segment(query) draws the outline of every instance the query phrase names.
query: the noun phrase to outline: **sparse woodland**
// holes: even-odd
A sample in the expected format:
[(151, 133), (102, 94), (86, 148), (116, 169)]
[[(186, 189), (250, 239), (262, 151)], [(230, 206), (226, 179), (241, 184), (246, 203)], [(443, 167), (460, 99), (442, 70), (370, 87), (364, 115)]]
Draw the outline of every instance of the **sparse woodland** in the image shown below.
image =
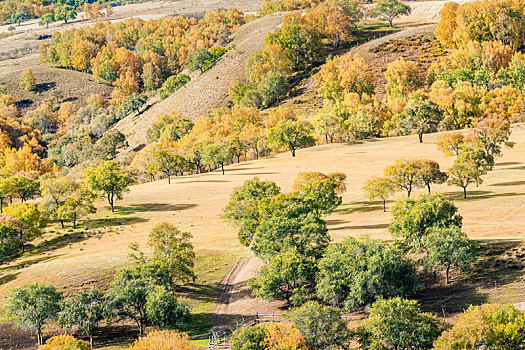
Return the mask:
[[(525, 55), (521, 52), (525, 41), (525, 1), (480, 0), (462, 4), (444, 3), (425, 63), (401, 57), (379, 69), (352, 49), (361, 30), (377, 24), (394, 27), (398, 18), (411, 13), (410, 5), (393, 0), (381, 0), (374, 4), (351, 0), (264, 0), (258, 17), (285, 11), (281, 24), (266, 36), (264, 48), (246, 61), (246, 77), (231, 84), (225, 106), (195, 120), (176, 111), (158, 116), (145, 131), (147, 143), (131, 149), (124, 134), (114, 127), (118, 121), (138, 115), (153, 104), (166, 99), (234, 50), (231, 34), (256, 17), (233, 9), (207, 11), (201, 18), (173, 16), (152, 20), (130, 18), (117, 22), (106, 21), (112, 10), (111, 3), (49, 2), (7, 0), (0, 2), (2, 22), (17, 24), (38, 16), (42, 25), (74, 19), (81, 10), (94, 24), (56, 33), (40, 49), (40, 62), (59, 68), (88, 74), (111, 88), (111, 94), (93, 94), (77, 109), (58, 92), (31, 107), (24, 106), (0, 84), (0, 264), (9, 264), (31, 256), (53, 232), (72, 232), (87, 225), (105, 203), (113, 215), (132, 185), (162, 180), (164, 186), (173, 186), (172, 178), (209, 172), (227, 173), (229, 164), (253, 161), (287, 151), (289, 158), (302, 157), (302, 149), (323, 144), (359, 142), (363, 140), (409, 135), (415, 146), (427, 142), (426, 134), (439, 132), (436, 148), (454, 161), (447, 170), (431, 157), (400, 157), (378, 174), (370, 173), (362, 188), (364, 197), (392, 215), (387, 229), (393, 241), (374, 239), (366, 235), (334, 241), (329, 230), (329, 216), (341, 210), (348, 182), (356, 180), (340, 172), (299, 171), (290, 191), (284, 192), (278, 183), (256, 176), (233, 190), (221, 218), (236, 228), (239, 243), (263, 263), (248, 284), (254, 296), (267, 301), (280, 301), (285, 309), (277, 321), (236, 328), (225, 342), (230, 349), (345, 349), (355, 346), (372, 350), (407, 349), (522, 349), (525, 345), (525, 315), (512, 306), (501, 304), (468, 305), (452, 324), (436, 314), (437, 310), (417, 301), (429, 280), (446, 288), (460, 275), (469, 273), (483, 257), (480, 243), (465, 234), (463, 214), (450, 197), (436, 191), (434, 186), (446, 184), (460, 192), (459, 200), (470, 200), (473, 191), (495, 167), (498, 158), (515, 145), (511, 140), (512, 124), (524, 122)], [(115, 324), (133, 325), (139, 336), (129, 349), (194, 349), (190, 335), (196, 335), (194, 310), (188, 298), (188, 287), (197, 279), (193, 235), (168, 222), (159, 222), (149, 231), (147, 250), (130, 241), (130, 260), (101, 287), (80, 288), (73, 293), (50, 284), (29, 283), (10, 291), (4, 313), (15, 326), (33, 330), (40, 349), (87, 349), (96, 346), (98, 328)], [(303, 82), (310, 81), (319, 105), (310, 116), (292, 107)], [(38, 75), (28, 68), (21, 73), (18, 88), (34, 98), (40, 97)], [(65, 333), (48, 339), (45, 332), (51, 323)], [(347, 322), (352, 316), (365, 314), (349, 327)]]

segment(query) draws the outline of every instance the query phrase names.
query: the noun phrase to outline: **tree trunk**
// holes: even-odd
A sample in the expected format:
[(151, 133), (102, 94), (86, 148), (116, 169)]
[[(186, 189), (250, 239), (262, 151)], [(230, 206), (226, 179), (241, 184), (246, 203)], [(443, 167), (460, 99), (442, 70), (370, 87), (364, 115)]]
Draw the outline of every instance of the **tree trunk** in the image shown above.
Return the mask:
[(407, 198), (410, 198), (412, 190), (410, 187), (408, 190), (407, 188)]
[(168, 177), (168, 184), (171, 184), (171, 178), (169, 174)]
[(423, 143), (423, 134), (421, 133), (418, 134), (419, 138), (419, 142), (422, 143)]
[(221, 166), (223, 176), (225, 174), (224, 165), (223, 163), (220, 164)]
[(463, 187), (464, 195), (464, 199), (468, 198), (467, 197), (467, 191), (466, 187)]
[(294, 156), (295, 158), (296, 153), (296, 149), (294, 147), (290, 147), (291, 153), (293, 158)]
[(64, 223), (64, 221), (62, 220), (60, 220), (61, 228), (64, 229), (65, 228)]
[(76, 229), (77, 227), (76, 223), (77, 221), (77, 216), (75, 212), (75, 215), (73, 217), (73, 228)]
[(431, 194), (431, 190), (430, 183), (427, 183), (427, 185), (428, 193)]
[(447, 266), (446, 271), (446, 284), (449, 284), (449, 274), (450, 266)]
[(41, 329), (38, 329), (37, 332), (37, 337), (38, 343), (39, 345), (43, 345), (43, 341), (42, 336)]
[(93, 349), (93, 337), (92, 333), (89, 334), (90, 342), (90, 348)]
[(0, 213), (3, 213), (3, 197), (0, 197)]
[(383, 211), (386, 212), (386, 201), (387, 200), (383, 199)]
[(111, 209), (111, 212), (114, 212), (114, 207), (113, 194), (109, 195), (108, 193), (108, 201), (110, 205)]

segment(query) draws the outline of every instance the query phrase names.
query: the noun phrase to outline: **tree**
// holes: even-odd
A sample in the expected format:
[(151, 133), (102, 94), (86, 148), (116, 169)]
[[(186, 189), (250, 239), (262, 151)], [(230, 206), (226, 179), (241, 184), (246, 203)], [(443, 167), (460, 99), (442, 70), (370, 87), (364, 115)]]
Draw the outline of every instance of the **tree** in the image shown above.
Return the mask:
[(300, 172), (293, 184), (293, 191), (306, 202), (308, 207), (311, 208), (315, 215), (320, 218), (321, 214), (330, 215), (342, 202), (342, 197), (340, 196), (344, 190), (341, 191), (341, 182), (343, 187), (346, 179), (346, 174), (336, 173), (342, 176), (341, 178), (332, 177), (333, 174), (326, 175), (319, 172)]
[(55, 22), (55, 17), (53, 13), (47, 13), (43, 15), (42, 16), (40, 22), (39, 20), (39, 25), (46, 25), (46, 28), (49, 28), (49, 24)]
[[(459, 314), (453, 326), (442, 334), (436, 341), (434, 347), (435, 350), (461, 350), (486, 348), (487, 349), (504, 350), (519, 349), (523, 344), (525, 332), (523, 332), (525, 319), (524, 314), (517, 310), (512, 305), (492, 304), (486, 304), (478, 306), (470, 306), (465, 313)], [(518, 330), (513, 334), (506, 331)]]
[(0, 217), (0, 264), (3, 264), (7, 259), (11, 257), (17, 252), (19, 248), (18, 237), (18, 232), (15, 225), (13, 221), (6, 217)]
[(80, 186), (70, 195), (58, 209), (57, 216), (59, 220), (68, 221), (73, 221), (73, 228), (76, 229), (77, 227), (77, 220), (83, 216), (88, 214), (95, 213), (96, 209), (93, 203), (97, 197), (96, 193), (93, 192), (83, 186)]
[(378, 2), (372, 14), (375, 18), (376, 16), (382, 17), (387, 20), (391, 28), (393, 25), (393, 20), (398, 17), (402, 15), (409, 15), (411, 12), (411, 7), (397, 0), (384, 0), (379, 2)]
[(211, 59), (211, 57), (212, 57), (210, 53), (207, 49), (201, 48), (202, 49), (197, 49), (195, 52), (188, 56), (187, 65), (187, 66), (190, 71), (194, 71), (198, 69), (202, 74), (204, 71), (204, 67), (207, 61)]
[(153, 228), (148, 237), (148, 243), (153, 250), (153, 262), (158, 263), (160, 267), (168, 273), (171, 285), (172, 290), (177, 282), (187, 282), (195, 280), (194, 268), (195, 256), (193, 246), (190, 241), (192, 237), (191, 233), (179, 231), (176, 227), (168, 223), (164, 222), (158, 224)]
[(401, 122), (403, 128), (409, 132), (413, 132), (417, 134), (419, 138), (419, 142), (423, 143), (423, 134), (437, 131), (437, 127), (442, 118), (441, 112), (438, 106), (428, 99), (428, 96), (417, 94), (411, 98), (405, 109), (404, 113), (405, 117)]
[(112, 129), (103, 133), (102, 137), (97, 141), (96, 146), (96, 151), (100, 159), (104, 159), (111, 160), (116, 158), (119, 149), (124, 148), (128, 146), (125, 135), (117, 130)]
[(84, 182), (87, 188), (94, 192), (98, 192), (104, 197), (106, 197), (111, 207), (111, 211), (114, 212), (114, 199), (122, 199), (123, 193), (128, 190), (128, 186), (132, 183), (132, 179), (128, 173), (120, 167), (118, 163), (111, 161), (106, 161), (97, 167), (93, 167), (86, 170), (84, 174)]
[(189, 82), (191, 79), (190, 77), (184, 74), (179, 74), (177, 75), (172, 75), (164, 82), (160, 91), (160, 97), (163, 101), (165, 99)]
[(268, 108), (280, 102), (281, 98), (285, 95), (288, 90), (287, 80), (282, 74), (278, 73), (269, 73), (262, 79), (257, 88), (257, 90), (261, 97), (261, 108)]
[(263, 324), (258, 324), (252, 327), (245, 327), (237, 328), (233, 333), (230, 339), (231, 349), (234, 350), (266, 350), (263, 346), (263, 342), (266, 336), (265, 325)]
[(147, 297), (146, 312), (148, 323), (156, 327), (173, 329), (182, 328), (185, 322), (190, 319), (190, 308), (188, 302), (183, 299), (178, 297), (173, 290), (169, 290), (162, 286), (154, 286), (149, 292)]
[(249, 285), (256, 296), (267, 300), (282, 299), (293, 305), (300, 305), (304, 299), (312, 290), (312, 281), (315, 280), (315, 259), (298, 253), (297, 250), (293, 249), (284, 249), (270, 260), (269, 263), (262, 268), (257, 277), (249, 281)]
[(67, 24), (69, 19), (74, 19), (77, 15), (76, 9), (72, 6), (65, 4), (64, 5), (60, 5), (56, 7), (55, 8), (54, 16), (56, 20), (62, 20)]
[(280, 188), (274, 182), (261, 180), (257, 177), (245, 181), (243, 185), (235, 188), (230, 196), (230, 200), (224, 209), (224, 218), (239, 226), (239, 230), (238, 234), (240, 242), (247, 247), (251, 245), (257, 227), (260, 221), (259, 208), (261, 204), (260, 200), (273, 197), (280, 193)]
[(1, 178), (0, 176), (0, 213), (3, 213), (3, 209), (6, 197), (7, 198), (12, 198), (15, 194), (15, 189), (10, 179), (11, 178)]
[(194, 125), (192, 121), (177, 113), (172, 113), (170, 114), (164, 114), (159, 117), (158, 121), (153, 124), (147, 132), (147, 138), (148, 142), (153, 142), (163, 140), (177, 141), (182, 138), (189, 133), (192, 129)]
[(137, 267), (132, 267), (119, 270), (116, 274), (112, 282), (111, 295), (114, 299), (116, 312), (120, 318), (133, 320), (138, 326), (140, 335), (142, 335), (146, 326), (148, 325), (147, 308), (148, 295), (154, 286), (150, 277), (143, 273), (143, 270)]
[(463, 188), (463, 198), (467, 198), (467, 187), (471, 184), (479, 185), (484, 182), (481, 177), (487, 173), (487, 168), (491, 168), (492, 160), (487, 160), (484, 151), (479, 149), (478, 150), (470, 148), (464, 148), (460, 153), (452, 166), (448, 172), (448, 184), (457, 186)]
[(461, 131), (452, 131), (438, 135), (437, 142), (437, 149), (443, 152), (446, 156), (450, 156), (454, 154), (458, 156), (464, 144), (464, 137)]
[(79, 340), (70, 335), (57, 335), (59, 336), (54, 336), (47, 340), (46, 344), (39, 347), (38, 350), (59, 350), (63, 349), (74, 350), (86, 350), (90, 349), (90, 344), (85, 341)]
[(371, 303), (380, 298), (385, 298), (397, 296), (407, 296), (417, 292), (418, 286), (415, 275), (415, 268), (413, 262), (409, 260), (397, 249), (380, 240), (373, 240), (367, 237), (359, 240), (349, 237), (341, 243), (333, 244), (328, 247), (323, 257), (318, 264), (319, 268), (317, 288), (318, 297), (336, 307), (342, 305), (349, 310), (353, 310)]
[(57, 291), (55, 287), (49, 284), (40, 285), (36, 282), (32, 282), (13, 290), (9, 295), (9, 300), (7, 306), (7, 314), (16, 318), (16, 326), (22, 328), (36, 329), (37, 334), (38, 344), (43, 345), (42, 329), (49, 320), (53, 319), (60, 310), (60, 303), (63, 295)]
[(280, 350), (284, 349), (293, 350), (307, 350), (304, 340), (299, 330), (295, 326), (294, 324), (286, 322), (280, 323), (270, 323), (265, 326), (265, 337), (262, 342), (263, 348), (267, 350)]
[(160, 331), (154, 331), (148, 334), (147, 336), (141, 337), (132, 344), (129, 349), (132, 350), (147, 350), (154, 349), (177, 350), (192, 350), (193, 348), (190, 344), (188, 335), (184, 333), (179, 333), (174, 331), (166, 330), (162, 330)]
[(31, 69), (27, 68), (23, 70), (19, 84), (21, 88), (27, 91), (32, 91), (36, 89), (36, 80), (34, 75)]
[(357, 330), (356, 335), (360, 344), (362, 349), (369, 350), (386, 350), (409, 349), (428, 350), (433, 349), (433, 342), (440, 336), (445, 326), (435, 317), (426, 313), (422, 313), (415, 300), (407, 300), (397, 297), (390, 299), (380, 299), (367, 309), (369, 316), (364, 325)]
[(474, 143), (484, 150), (488, 157), (494, 158), (502, 155), (502, 147), (512, 148), (515, 144), (509, 140), (511, 132), (510, 122), (499, 119), (493, 119), (485, 119), (477, 123), (472, 136)]
[(407, 198), (411, 195), (413, 188), (422, 187), (423, 183), (419, 175), (419, 161), (416, 159), (397, 159), (393, 165), (389, 166), (384, 169), (384, 173), (385, 177), (390, 178), (393, 182), (397, 188), (407, 190)]
[(395, 192), (396, 187), (394, 182), (391, 178), (385, 177), (378, 177), (374, 176), (367, 180), (362, 188), (367, 198), (370, 200), (380, 199), (383, 204), (383, 211), (386, 212), (386, 200), (392, 196)]
[(90, 347), (93, 348), (93, 332), (97, 327), (101, 321), (110, 317), (112, 312), (111, 307), (111, 300), (100, 291), (96, 289), (91, 289), (78, 291), (74, 297), (66, 299), (58, 316), (59, 323), (66, 329), (70, 329), (75, 326), (84, 334), (88, 336), (90, 341)]
[(40, 191), (42, 198), (40, 205), (40, 207), (45, 215), (50, 219), (55, 220), (60, 220), (62, 228), (64, 228), (64, 220), (58, 217), (58, 211), (64, 204), (69, 197), (76, 191), (79, 186), (74, 180), (64, 177), (44, 176), (40, 183)]
[(452, 201), (448, 200), (441, 194), (432, 194), (428, 195), (421, 195), (418, 200), (407, 199), (403, 199), (396, 202), (392, 211), (392, 221), (388, 229), (396, 239), (402, 239), (407, 246), (412, 247), (418, 250), (422, 247), (422, 241), (432, 228), (445, 228), (453, 226), (461, 227), (462, 223), (462, 219), (461, 215), (457, 214), (457, 208)]
[(435, 269), (445, 269), (446, 283), (449, 284), (449, 273), (451, 268), (459, 268), (466, 270), (470, 265), (477, 258), (476, 243), (468, 238), (466, 234), (461, 231), (461, 229), (456, 226), (441, 228), (433, 228), (423, 239), (423, 245), (428, 253), (425, 259), (426, 266)]
[(453, 38), (454, 32), (457, 26), (456, 19), (456, 15), (459, 4), (455, 2), (446, 2), (443, 6), (439, 13), (440, 19), (438, 23), (436, 28), (435, 35), (439, 42), (446, 47), (449, 47), (453, 45)]
[(278, 122), (276, 125), (269, 129), (268, 134), (268, 139), (270, 147), (275, 147), (277, 148), (285, 146), (289, 148), (293, 157), (295, 157), (297, 149), (307, 147), (315, 144), (315, 141), (312, 135), (313, 129), (312, 125), (306, 121), (290, 119)]
[(43, 230), (46, 226), (46, 221), (37, 206), (33, 204), (21, 203), (8, 206), (5, 210), (5, 214), (14, 220), (15, 220), (15, 226), (18, 232), (18, 238), (22, 251), (22, 253), (25, 252), (25, 244), (30, 241), (43, 234)]
[(152, 154), (152, 170), (161, 173), (168, 178), (168, 184), (171, 184), (171, 175), (176, 175), (182, 172), (186, 163), (183, 157), (167, 150), (160, 150)]
[(299, 307), (291, 309), (282, 316), (287, 322), (292, 322), (301, 333), (308, 349), (329, 349), (346, 348), (349, 342), (350, 334), (347, 323), (341, 317), (341, 310), (331, 307), (322, 305), (314, 301), (310, 301)]
[(214, 167), (220, 167), (223, 175), (225, 174), (224, 165), (227, 161), (231, 160), (231, 154), (229, 146), (225, 143), (221, 142), (214, 142), (209, 144), (204, 148), (202, 158), (204, 163), (206, 163)]
[(421, 180), (426, 186), (430, 195), (431, 193), (431, 184), (441, 184), (447, 181), (447, 174), (441, 171), (440, 172), (440, 167), (438, 162), (432, 160), (424, 159), (419, 159), (419, 176)]
[[(397, 60), (388, 64), (387, 68), (384, 74), (387, 81), (386, 89), (389, 95), (393, 97), (407, 97), (412, 92), (423, 86), (425, 79), (420, 67), (414, 62), (405, 60), (403, 57)], [(385, 0), (389, 2), (398, 0)]]

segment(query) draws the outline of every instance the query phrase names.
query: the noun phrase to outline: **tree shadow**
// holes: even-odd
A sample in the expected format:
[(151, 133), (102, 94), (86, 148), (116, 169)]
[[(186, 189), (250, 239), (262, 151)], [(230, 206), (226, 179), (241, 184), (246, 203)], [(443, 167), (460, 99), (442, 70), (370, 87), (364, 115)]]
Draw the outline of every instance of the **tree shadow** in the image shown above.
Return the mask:
[(330, 231), (351, 230), (359, 230), (380, 229), (384, 229), (389, 227), (389, 224), (372, 224), (368, 225), (350, 225), (339, 227), (335, 227), (329, 228)]
[[(471, 305), (477, 305), (490, 302), (491, 292), (499, 296), (505, 293), (501, 289), (510, 284), (522, 279), (525, 271), (525, 247), (521, 241), (489, 241), (491, 242), (480, 242), (479, 257), (470, 270), (465, 272), (451, 274), (452, 282), (448, 285), (443, 284), (443, 276), (436, 281), (436, 275), (429, 273), (422, 273), (421, 280), (424, 287), (415, 297), (421, 302), (423, 310), (431, 312), (440, 312), (452, 313), (461, 311)], [(517, 292), (513, 286), (509, 292), (513, 293)]]
[[(18, 263), (13, 265), (9, 265), (3, 268), (0, 268), (0, 271), (4, 272), (13, 271), (28, 267), (35, 264), (52, 260), (62, 255), (53, 255), (55, 256), (50, 256), (40, 257), (35, 259), (22, 261)], [(34, 249), (28, 252), (30, 254), (40, 254), (40, 253), (39, 249)], [(22, 256), (20, 253), (19, 255), (14, 256), (8, 261), (13, 261)], [(31, 246), (28, 247), (31, 248)]]
[(131, 225), (134, 224), (147, 222), (149, 220), (144, 218), (136, 217), (126, 217), (124, 218), (120, 217), (107, 218), (93, 219), (85, 221), (84, 227), (88, 229), (96, 229), (111, 226)]
[(197, 206), (194, 204), (178, 204), (174, 205), (162, 203), (146, 203), (142, 204), (134, 204), (126, 206), (116, 206), (115, 209), (117, 213), (124, 215), (129, 215), (134, 213), (145, 212), (163, 212), (178, 211), (190, 209)]
[(41, 93), (46, 92), (56, 87), (57, 83), (55, 82), (48, 82), (46, 83), (41, 83), (36, 85), (36, 89), (34, 90), (38, 93)]
[(24, 109), (30, 107), (33, 103), (34, 105), (34, 101), (30, 99), (25, 99), (18, 101), (14, 104), (20, 109)]
[(521, 180), (523, 181), (514, 181), (498, 183), (489, 185), (490, 186), (496, 187), (499, 186), (514, 186), (525, 185), (525, 181)]
[(20, 272), (15, 272), (17, 273), (9, 273), (2, 276), (0, 276), (0, 285), (2, 285), (12, 281), (15, 280)]
[(215, 303), (217, 300), (219, 292), (218, 284), (213, 284), (191, 283), (183, 286), (177, 287), (177, 292), (190, 299), (205, 302)]
[[(362, 213), (366, 213), (381, 210), (379, 211), (383, 211), (383, 206), (382, 202), (376, 201), (371, 201), (369, 202), (365, 201), (360, 202), (353, 202), (338, 208), (334, 212), (343, 214)], [(387, 201), (388, 206), (389, 201)]]
[(498, 166), (504, 166), (515, 165), (524, 164), (520, 162), (510, 161), (511, 162), (505, 162), (497, 163), (495, 164), (496, 168)]
[(467, 198), (464, 198), (463, 191), (452, 192), (448, 192), (444, 193), (445, 197), (451, 200), (458, 201), (471, 201), (504, 197), (502, 198), (508, 197), (523, 196), (525, 193), (512, 192), (500, 193), (496, 193), (491, 191), (481, 190), (467, 191)]

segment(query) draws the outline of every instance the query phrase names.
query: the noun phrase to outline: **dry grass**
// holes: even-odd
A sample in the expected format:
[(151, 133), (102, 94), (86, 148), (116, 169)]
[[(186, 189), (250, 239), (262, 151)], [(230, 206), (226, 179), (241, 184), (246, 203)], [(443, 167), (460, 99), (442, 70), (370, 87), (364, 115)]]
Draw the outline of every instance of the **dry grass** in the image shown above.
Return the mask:
[[(436, 135), (426, 135), (423, 144), (418, 144), (415, 136), (366, 141), (352, 145), (344, 144), (325, 145), (299, 151), (295, 159), (286, 152), (267, 159), (228, 166), (224, 176), (217, 172), (178, 178), (169, 185), (164, 180), (132, 187), (131, 192), (120, 202), (117, 214), (111, 215), (102, 201), (99, 206), (100, 211), (91, 221), (89, 230), (99, 230), (97, 235), (60, 247), (43, 254), (26, 257), (25, 263), (16, 262), (19, 269), (5, 271), (0, 277), (0, 305), (6, 301), (2, 298), (14, 287), (31, 281), (52, 282), (63, 288), (71, 286), (78, 287), (99, 281), (127, 262), (128, 244), (135, 241), (145, 246), (147, 234), (153, 225), (162, 221), (168, 221), (193, 234), (195, 247), (200, 256), (219, 254), (224, 265), (232, 263), (249, 252), (238, 243), (235, 230), (221, 219), (221, 214), (232, 190), (253, 176), (275, 181), (287, 192), (300, 171), (342, 171), (348, 175), (348, 191), (344, 195), (343, 205), (328, 220), (330, 231), (336, 242), (348, 236), (367, 234), (374, 238), (391, 239), (387, 227), (390, 221), (390, 213), (383, 213), (379, 203), (365, 201), (361, 190), (364, 180), (373, 175), (381, 175), (384, 167), (401, 157), (425, 157), (439, 161), (444, 170), (450, 166), (453, 159), (443, 157), (435, 148)], [(525, 224), (522, 213), (525, 207), (525, 198), (523, 177), (525, 153), (525, 126), (517, 125), (511, 138), (516, 144), (514, 149), (506, 151), (504, 157), (498, 160), (494, 171), (485, 176), (485, 184), (470, 189), (469, 199), (463, 200), (459, 189), (444, 185), (436, 186), (434, 190), (442, 192), (455, 201), (464, 219), (464, 230), (473, 238), (488, 240), (525, 239)], [(224, 270), (218, 265), (217, 273), (201, 274), (199, 283), (218, 283)], [(28, 260), (45, 259), (31, 264)], [(100, 229), (107, 224), (110, 228)]]

